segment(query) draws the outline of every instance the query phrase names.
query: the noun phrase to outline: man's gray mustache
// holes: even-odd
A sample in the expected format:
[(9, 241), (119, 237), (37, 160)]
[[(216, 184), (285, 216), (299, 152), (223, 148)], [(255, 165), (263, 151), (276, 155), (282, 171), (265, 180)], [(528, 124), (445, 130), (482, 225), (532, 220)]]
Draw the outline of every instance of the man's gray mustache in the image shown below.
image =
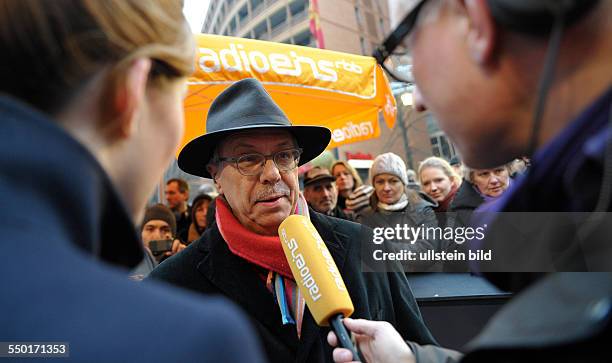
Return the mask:
[(281, 182), (274, 185), (261, 190), (257, 191), (255, 201), (266, 200), (273, 196), (283, 195), (284, 196), (290, 196), (290, 188), (286, 184)]

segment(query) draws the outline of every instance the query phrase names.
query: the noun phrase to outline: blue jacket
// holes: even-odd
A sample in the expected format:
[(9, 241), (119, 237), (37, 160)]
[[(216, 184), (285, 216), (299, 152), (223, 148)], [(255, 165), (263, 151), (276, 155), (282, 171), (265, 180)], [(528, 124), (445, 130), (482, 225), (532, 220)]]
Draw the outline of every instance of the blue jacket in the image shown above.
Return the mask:
[(144, 284), (128, 280), (128, 268), (135, 266), (142, 257), (142, 250), (134, 225), (109, 179), (97, 161), (83, 146), (43, 115), (8, 97), (0, 96), (0, 229), (2, 233), (2, 261), (0, 268), (0, 341), (17, 342), (69, 342), (69, 361), (85, 362), (262, 362), (262, 356), (253, 331), (240, 312), (224, 299), (206, 298), (156, 283)]
[[(612, 87), (605, 92), (554, 138), (534, 155), (532, 165), (526, 174), (518, 178), (514, 186), (497, 200), (476, 211), (475, 215), (480, 225), (489, 224), (482, 249), (491, 249), (496, 257), (493, 263), (480, 263), (479, 271), (525, 271), (536, 272), (575, 271), (612, 271), (612, 244), (609, 239), (612, 234), (612, 213), (593, 213), (600, 195), (605, 188), (602, 184), (604, 174), (612, 172), (612, 166), (605, 165), (612, 162), (612, 150), (605, 151), (611, 141), (612, 105)], [(523, 283), (513, 278), (499, 285), (503, 290), (519, 290)], [(603, 212), (612, 212), (612, 199), (603, 204)], [(532, 283), (530, 277), (524, 284)], [(474, 244), (471, 248), (482, 248)]]

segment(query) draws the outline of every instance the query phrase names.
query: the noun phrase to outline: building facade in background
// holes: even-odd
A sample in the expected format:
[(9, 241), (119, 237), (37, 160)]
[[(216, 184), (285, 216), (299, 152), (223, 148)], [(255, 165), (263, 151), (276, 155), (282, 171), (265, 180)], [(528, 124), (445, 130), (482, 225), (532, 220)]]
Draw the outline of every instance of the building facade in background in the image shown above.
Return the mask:
[[(322, 48), (355, 54), (371, 55), (376, 46), (381, 43), (390, 32), (388, 0), (212, 0), (202, 28), (203, 33), (240, 37)], [(420, 161), (432, 155), (440, 156), (450, 159), (454, 154), (454, 149), (437, 126), (437, 122), (430, 114), (414, 112), (411, 105), (404, 106), (398, 93), (398, 122), (403, 122), (404, 128), (397, 124), (393, 129), (389, 129), (381, 122), (381, 136), (376, 139), (343, 146), (338, 149), (338, 159), (372, 159), (382, 152), (393, 152), (403, 157), (409, 167), (416, 168)], [(403, 134), (407, 136), (405, 141)]]

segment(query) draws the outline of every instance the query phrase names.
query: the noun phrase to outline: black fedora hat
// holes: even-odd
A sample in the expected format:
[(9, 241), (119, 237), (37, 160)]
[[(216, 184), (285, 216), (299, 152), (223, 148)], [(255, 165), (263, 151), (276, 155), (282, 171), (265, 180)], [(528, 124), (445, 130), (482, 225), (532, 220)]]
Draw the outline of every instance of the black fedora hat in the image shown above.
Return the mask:
[(316, 126), (293, 126), (285, 114), (274, 101), (258, 80), (252, 78), (248, 78), (236, 82), (225, 90), (212, 102), (206, 121), (206, 134), (198, 137), (189, 142), (181, 151), (178, 158), (178, 166), (187, 173), (207, 178), (212, 178), (206, 168), (218, 143), (231, 133), (248, 130), (265, 128), (284, 129), (290, 131), (303, 151), (299, 164), (299, 166), (313, 159), (323, 152), (330, 142), (331, 136), (330, 130), (324, 127)]

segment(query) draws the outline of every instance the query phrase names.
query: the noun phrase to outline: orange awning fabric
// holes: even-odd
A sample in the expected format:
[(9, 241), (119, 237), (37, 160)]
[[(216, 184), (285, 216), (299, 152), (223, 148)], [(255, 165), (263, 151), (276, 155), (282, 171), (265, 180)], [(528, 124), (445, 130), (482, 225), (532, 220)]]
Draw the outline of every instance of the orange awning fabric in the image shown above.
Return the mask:
[(202, 34), (197, 34), (196, 38), (197, 44), (196, 71), (189, 79), (188, 95), (184, 103), (186, 130), (180, 149), (189, 141), (204, 133), (207, 112), (213, 99), (232, 83), (245, 78), (256, 78), (262, 82), (275, 101), (285, 112), (294, 125), (318, 125), (328, 127), (332, 132), (332, 139), (329, 148), (378, 137), (380, 133), (378, 120), (381, 112), (388, 128), (395, 126), (396, 105), (386, 76), (373, 58), (314, 48), (240, 38)]

